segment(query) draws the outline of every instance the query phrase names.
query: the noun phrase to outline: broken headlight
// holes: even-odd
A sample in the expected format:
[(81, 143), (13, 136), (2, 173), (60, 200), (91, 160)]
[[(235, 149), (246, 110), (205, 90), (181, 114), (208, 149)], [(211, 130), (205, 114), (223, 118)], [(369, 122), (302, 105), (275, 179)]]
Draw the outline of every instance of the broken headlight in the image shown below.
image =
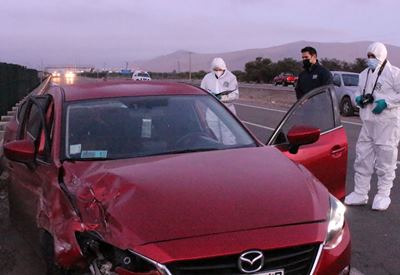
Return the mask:
[(94, 232), (76, 232), (76, 237), (81, 249), (83, 255), (87, 260), (89, 264), (89, 268), (92, 274), (99, 274), (103, 275), (114, 274), (119, 274), (118, 270), (123, 270), (131, 272), (133, 274), (167, 275), (168, 272), (163, 265), (153, 262), (153, 261), (128, 250), (123, 250), (109, 244), (101, 240), (100, 236)]

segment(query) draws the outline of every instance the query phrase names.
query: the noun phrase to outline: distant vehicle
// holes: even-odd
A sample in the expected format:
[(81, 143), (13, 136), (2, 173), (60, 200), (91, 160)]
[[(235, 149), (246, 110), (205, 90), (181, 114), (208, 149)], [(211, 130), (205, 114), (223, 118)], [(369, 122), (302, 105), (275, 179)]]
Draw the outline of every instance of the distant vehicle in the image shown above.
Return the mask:
[(74, 72), (70, 71), (68, 71), (65, 73), (65, 77), (68, 78), (74, 78), (76, 76)]
[(282, 73), (273, 78), (273, 83), (275, 86), (280, 85), (286, 86), (291, 85), (295, 86), (297, 82), (298, 78), (298, 77), (290, 73)]
[(333, 79), (333, 83), (335, 87), (335, 90), (339, 105), (340, 113), (344, 116), (352, 116), (358, 109), (358, 108), (355, 102), (355, 94), (358, 88), (359, 74), (357, 73), (341, 71), (332, 71)]
[(146, 81), (150, 81), (151, 79), (150, 75), (147, 72), (143, 71), (135, 71), (132, 76), (132, 79), (135, 80)]
[(55, 77), (60, 77), (61, 75), (59, 72), (55, 71), (53, 73), (52, 71), (52, 76)]

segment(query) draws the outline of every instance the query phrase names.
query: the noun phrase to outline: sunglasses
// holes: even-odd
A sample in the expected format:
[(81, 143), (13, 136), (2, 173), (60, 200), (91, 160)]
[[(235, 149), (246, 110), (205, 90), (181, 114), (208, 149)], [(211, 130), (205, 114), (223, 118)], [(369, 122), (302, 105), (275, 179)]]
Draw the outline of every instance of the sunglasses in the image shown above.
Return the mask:
[(367, 54), (367, 57), (370, 58), (376, 58), (374, 54)]

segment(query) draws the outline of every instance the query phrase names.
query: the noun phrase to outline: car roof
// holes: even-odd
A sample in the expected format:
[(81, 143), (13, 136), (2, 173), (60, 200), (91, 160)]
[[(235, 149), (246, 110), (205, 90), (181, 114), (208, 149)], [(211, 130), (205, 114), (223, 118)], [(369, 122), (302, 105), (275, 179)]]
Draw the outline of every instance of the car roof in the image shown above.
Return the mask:
[(359, 73), (344, 71), (331, 71), (331, 73), (335, 73), (346, 74), (359, 75)]
[(95, 81), (70, 85), (60, 85), (64, 92), (65, 101), (71, 101), (92, 99), (101, 98), (123, 97), (134, 96), (147, 96), (170, 95), (206, 95), (207, 92), (197, 87), (185, 83), (165, 82), (156, 81), (148, 82), (144, 82), (128, 80), (109, 80), (105, 81)]

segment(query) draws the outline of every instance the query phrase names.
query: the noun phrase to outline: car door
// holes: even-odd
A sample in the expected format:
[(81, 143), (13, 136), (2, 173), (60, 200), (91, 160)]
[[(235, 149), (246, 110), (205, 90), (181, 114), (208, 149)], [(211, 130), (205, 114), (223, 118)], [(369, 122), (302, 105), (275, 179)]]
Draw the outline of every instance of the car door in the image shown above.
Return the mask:
[(36, 159), (34, 163), (27, 164), (14, 161), (8, 160), (8, 168), (10, 176), (9, 192), (10, 210), (10, 216), (12, 221), (23, 234), (27, 238), (36, 246), (35, 240), (37, 240), (38, 232), (37, 220), (39, 211), (42, 204), (45, 203), (42, 199), (43, 187), (44, 182), (49, 179), (53, 170), (50, 159), (51, 155), (51, 136), (53, 125), (53, 106), (50, 95), (44, 96), (33, 96), (28, 101), (25, 114), (20, 122), (16, 139), (20, 140), (24, 139), (31, 140), (35, 146), (35, 153)]
[[(348, 146), (346, 133), (341, 123), (337, 101), (333, 86), (324, 86), (308, 93), (302, 98), (290, 109), (276, 129), (267, 144), (275, 146), (293, 161), (303, 165), (311, 171), (327, 188), (332, 194), (341, 200), (345, 195), (345, 188)], [(288, 131), (295, 126), (309, 126), (319, 128), (321, 132), (319, 139), (315, 143), (301, 146), (296, 154), (289, 153)]]

